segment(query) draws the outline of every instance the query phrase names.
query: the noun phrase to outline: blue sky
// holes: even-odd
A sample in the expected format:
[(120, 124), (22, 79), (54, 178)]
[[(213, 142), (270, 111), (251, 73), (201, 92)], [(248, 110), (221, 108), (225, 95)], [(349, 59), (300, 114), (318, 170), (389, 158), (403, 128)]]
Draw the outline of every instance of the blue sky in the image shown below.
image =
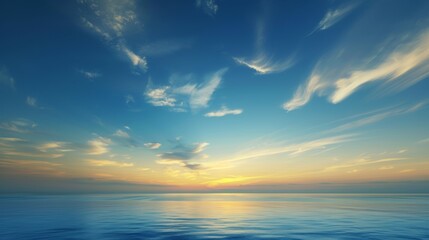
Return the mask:
[(429, 3), (422, 1), (223, 1), (208, 0), (186, 1), (8, 1), (0, 3), (0, 102), (0, 169), (1, 175), (0, 192), (38, 192), (215, 191), (382, 192), (427, 191), (429, 172), (428, 152), (429, 136), (428, 120), (429, 60)]

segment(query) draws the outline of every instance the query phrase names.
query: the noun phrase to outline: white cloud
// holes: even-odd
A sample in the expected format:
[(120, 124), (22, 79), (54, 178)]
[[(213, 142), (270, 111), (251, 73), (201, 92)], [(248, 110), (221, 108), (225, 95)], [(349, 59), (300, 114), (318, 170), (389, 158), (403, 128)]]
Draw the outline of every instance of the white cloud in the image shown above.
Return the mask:
[[(172, 110), (181, 112), (186, 110), (184, 107), (188, 107), (192, 109), (195, 109), (207, 107), (211, 99), (213, 94), (220, 84), (223, 76), (227, 70), (226, 68), (218, 70), (214, 73), (207, 76), (205, 81), (199, 84), (197, 84), (190, 82), (177, 86), (174, 81), (171, 86), (152, 87), (150, 81), (145, 92), (145, 95), (149, 103), (155, 106), (163, 106), (172, 107)], [(192, 81), (192, 75), (188, 75), (183, 78), (188, 81)], [(176, 79), (181, 77), (175, 76)]]
[(305, 85), (301, 85), (297, 90), (294, 95), (292, 99), (288, 101), (283, 104), (283, 108), (288, 111), (290, 111), (300, 107), (301, 106), (305, 105), (306, 103), (310, 101), (312, 95), (319, 90), (323, 88), (324, 85), (320, 82), (320, 77), (316, 75), (315, 76), (311, 76), (307, 83)]
[(89, 141), (88, 142), (88, 146), (89, 144), (90, 148), (87, 153), (90, 155), (100, 155), (108, 152), (109, 150), (108, 146), (112, 143), (110, 139), (101, 137), (98, 137)]
[[(384, 81), (389, 82), (395, 80), (411, 71), (412, 77), (404, 84), (408, 85), (416, 82), (429, 75), (429, 31), (425, 31), (425, 32), (409, 43), (394, 50), (384, 61), (372, 68), (367, 68), (357, 69), (347, 74), (348, 76), (335, 80), (335, 91), (330, 97), (331, 103), (337, 103), (343, 100), (359, 89), (363, 85), (373, 81)], [(415, 74), (412, 73), (413, 69)]]
[(222, 107), (220, 110), (206, 113), (204, 116), (209, 117), (222, 117), (228, 115), (238, 115), (242, 113), (244, 111), (241, 109), (229, 109), (226, 107)]
[(81, 0), (80, 2), (83, 7), (84, 13), (82, 19), (83, 24), (89, 29), (99, 35), (107, 42), (109, 46), (114, 46), (118, 51), (120, 53), (130, 61), (133, 66), (145, 71), (147, 70), (147, 62), (144, 56), (139, 56), (127, 46), (126, 42), (125, 33), (132, 27), (138, 27), (139, 25), (136, 2), (132, 0), (117, 1), (111, 0), (102, 1), (92, 0)]
[(27, 105), (32, 106), (30, 107), (38, 108), (37, 99), (33, 97), (29, 96), (28, 96), (26, 100)]
[(150, 88), (146, 90), (145, 94), (148, 99), (148, 102), (152, 104), (154, 106), (165, 106), (174, 107), (176, 103), (176, 99), (170, 96), (170, 94), (166, 91), (168, 91), (170, 87), (166, 86), (164, 87), (150, 89), (152, 88)]
[(215, 0), (196, 0), (196, 3), (197, 7), (202, 8), (207, 14), (211, 15), (215, 15), (217, 12), (219, 7), (218, 6)]
[(144, 143), (144, 146), (151, 149), (157, 149), (161, 147), (161, 143), (155, 142), (147, 142), (149, 143)]
[(205, 142), (201, 142), (203, 143), (199, 143), (195, 144), (195, 146), (192, 151), (192, 153), (199, 153), (203, 151), (208, 147), (209, 143)]
[(11, 88), (14, 88), (15, 86), (15, 81), (13, 77), (12, 78), (9, 72), (6, 67), (5, 68), (4, 66), (0, 68), (0, 84), (7, 86)]
[(414, 169), (405, 169), (398, 172), (401, 173), (408, 173), (413, 172), (416, 170)]
[(124, 138), (130, 138), (129, 134), (126, 132), (120, 129), (118, 129), (113, 135), (117, 137)]
[(366, 159), (360, 159), (349, 163), (338, 165), (331, 166), (326, 168), (325, 170), (334, 170), (346, 168), (351, 168), (353, 167), (365, 165), (382, 163), (395, 161), (406, 160), (406, 158), (385, 158), (383, 159), (378, 159), (374, 160)]
[(132, 51), (128, 48), (124, 46), (121, 47), (121, 48), (131, 62), (133, 66), (138, 67), (142, 70), (146, 71), (147, 69), (147, 62), (145, 57), (142, 57), (138, 55)]
[(131, 167), (135, 165), (132, 163), (127, 163), (115, 161), (109, 160), (102, 160), (92, 159), (88, 159), (87, 161), (90, 165), (98, 167)]
[(191, 108), (195, 109), (198, 108), (207, 107), (208, 102), (210, 101), (213, 94), (220, 84), (222, 80), (222, 78), (223, 74), (228, 70), (225, 68), (213, 73), (206, 82), (194, 88), (190, 95), (189, 103)]
[(394, 108), (390, 108), (386, 110), (380, 110), (374, 111), (369, 114), (360, 114), (359, 118), (355, 120), (348, 119), (346, 123), (338, 126), (325, 132), (326, 133), (345, 131), (350, 129), (354, 129), (360, 127), (377, 122), (387, 118), (400, 115), (409, 113), (414, 112), (420, 109), (428, 103), (426, 102), (421, 102), (416, 104), (412, 105), (398, 107)]
[(72, 149), (65, 147), (69, 144), (65, 142), (61, 142), (57, 141), (55, 142), (48, 142), (41, 145), (37, 147), (36, 147), (39, 151), (43, 152), (47, 152), (53, 150), (53, 151), (62, 152), (66, 152), (73, 151)]
[(34, 122), (30, 120), (24, 119), (18, 119), (16, 120), (11, 121), (7, 122), (4, 122), (0, 123), (0, 128), (3, 129), (14, 132), (21, 133), (27, 133), (32, 132), (30, 131), (38, 125)]
[(340, 136), (336, 136), (318, 139), (310, 141), (300, 143), (277, 147), (269, 147), (271, 148), (264, 147), (263, 149), (255, 150), (249, 152), (245, 152), (235, 157), (222, 161), (223, 162), (233, 162), (257, 158), (270, 156), (279, 154), (283, 154), (296, 155), (315, 150), (323, 150), (332, 145), (336, 145), (342, 143), (352, 140), (351, 135), (342, 135)]
[(348, 4), (350, 5), (343, 6), (337, 9), (333, 10), (328, 10), (315, 29), (312, 33), (319, 31), (325, 30), (331, 27), (337, 23), (351, 12), (357, 5), (355, 4)]
[(133, 96), (131, 95), (127, 95), (126, 94), (125, 99), (126, 104), (135, 103), (135, 100)]
[(13, 142), (24, 142), (25, 140), (20, 138), (4, 137), (0, 137), (0, 141)]
[(260, 55), (253, 59), (247, 59), (234, 57), (233, 60), (239, 64), (246, 66), (254, 70), (259, 74), (268, 74), (273, 73), (280, 72), (284, 71), (293, 66), (294, 62), (292, 58), (289, 58), (285, 60), (281, 61), (273, 61), (264, 54), (260, 54)]
[[(365, 85), (372, 82), (379, 82), (383, 83), (383, 94), (389, 91), (400, 91), (415, 84), (421, 80), (429, 76), (429, 30), (427, 29), (417, 34), (408, 34), (407, 37), (402, 38), (393, 44), (383, 46), (384, 54), (377, 53), (366, 61), (357, 61), (356, 58), (351, 58), (350, 54), (340, 53), (335, 54), (331, 61), (319, 61), (306, 84), (301, 85), (290, 100), (284, 103), (283, 107), (288, 111), (296, 109), (308, 103), (312, 95), (316, 93), (320, 95), (328, 95), (330, 102), (335, 104), (344, 100)], [(347, 59), (354, 59), (355, 65), (347, 63)], [(374, 59), (378, 59), (378, 63), (374, 63)], [(361, 66), (355, 66), (359, 62)]]
[(95, 80), (93, 79), (97, 78), (101, 77), (101, 74), (99, 72), (93, 71), (79, 70), (80, 73), (86, 78), (90, 80)]

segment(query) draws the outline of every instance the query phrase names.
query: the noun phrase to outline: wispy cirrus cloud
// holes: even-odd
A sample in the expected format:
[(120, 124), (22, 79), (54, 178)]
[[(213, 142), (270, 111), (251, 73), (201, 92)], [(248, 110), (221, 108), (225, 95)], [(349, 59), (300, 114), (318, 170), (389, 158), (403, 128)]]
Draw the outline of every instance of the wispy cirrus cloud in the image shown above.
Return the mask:
[(219, 8), (218, 3), (217, 5), (216, 0), (196, 0), (196, 6), (204, 10), (207, 14), (212, 16), (216, 14)]
[(144, 146), (150, 149), (157, 149), (161, 147), (161, 143), (155, 142), (147, 142), (149, 143), (144, 143)]
[(7, 68), (3, 66), (0, 66), (0, 84), (11, 88), (15, 88), (15, 80), (10, 74)]
[(162, 107), (162, 106), (173, 107), (176, 105), (176, 101), (177, 101), (172, 95), (172, 93), (170, 93), (170, 86), (161, 86), (163, 87), (154, 88), (150, 87), (145, 91), (145, 95), (149, 103), (153, 105), (153, 106)]
[(241, 109), (229, 109), (225, 106), (220, 109), (220, 110), (209, 112), (204, 115), (206, 117), (222, 117), (228, 115), (238, 115), (242, 113), (244, 111)]
[(233, 59), (237, 64), (242, 65), (249, 68), (253, 70), (258, 74), (264, 75), (265, 74), (277, 73), (282, 72), (290, 68), (295, 64), (295, 60), (293, 56), (288, 57), (284, 57), (280, 60), (274, 58), (274, 55), (267, 53), (264, 44), (266, 36), (265, 30), (266, 26), (266, 19), (269, 14), (266, 10), (268, 9), (264, 7), (263, 15), (256, 21), (255, 32), (255, 45), (254, 50), (255, 54), (251, 57), (233, 57)]
[(35, 148), (39, 150), (39, 151), (44, 152), (54, 151), (57, 152), (67, 152), (74, 151), (74, 150), (70, 148), (70, 143), (57, 141), (53, 141), (55, 142), (48, 142), (40, 145)]
[(324, 133), (342, 132), (347, 130), (354, 129), (367, 125), (378, 122), (387, 118), (405, 114), (414, 112), (422, 108), (427, 105), (427, 101), (423, 101), (416, 104), (396, 107), (391, 107), (386, 109), (382, 109), (363, 114), (359, 114), (358, 116), (347, 119), (347, 123), (341, 124), (336, 127), (326, 131)]
[(130, 136), (126, 131), (119, 129), (118, 130), (117, 129), (113, 135), (117, 137), (129, 139), (127, 138), (130, 138)]
[(337, 23), (349, 14), (352, 10), (356, 8), (357, 4), (356, 2), (353, 2), (346, 5), (340, 7), (336, 9), (332, 9), (327, 11), (324, 16), (320, 21), (316, 28), (310, 34), (314, 33), (314, 32), (326, 30), (331, 27)]
[(139, 18), (137, 12), (137, 3), (133, 0), (117, 1), (107, 0), (109, 1), (91, 0), (81, 0), (80, 2), (83, 14), (81, 19), (84, 25), (93, 32), (102, 37), (104, 41), (115, 48), (121, 55), (128, 59), (133, 66), (141, 70), (146, 71), (147, 69), (147, 63), (146, 58), (137, 54), (127, 46), (125, 37), (127, 30), (133, 27), (138, 29), (139, 25)]
[(65, 155), (62, 153), (39, 153), (32, 151), (33, 152), (23, 151), (11, 150), (9, 151), (3, 151), (1, 154), (9, 156), (23, 157), (28, 158), (53, 158), (53, 159), (62, 157)]
[(89, 159), (88, 159), (87, 160), (88, 164), (92, 166), (99, 167), (131, 167), (135, 165), (132, 163), (121, 162), (110, 160)]
[(207, 107), (211, 99), (213, 94), (220, 85), (223, 76), (227, 70), (226, 67), (206, 76), (206, 80), (199, 84), (195, 83), (191, 74), (183, 78), (188, 82), (180, 84), (171, 81), (171, 85), (167, 86), (153, 87), (151, 83), (148, 84), (145, 94), (147, 101), (154, 106), (159, 106), (169, 107), (175, 110), (185, 110), (185, 108), (197, 109)]
[[(325, 167), (325, 171), (336, 170), (346, 168), (352, 168), (354, 167), (366, 165), (383, 163), (395, 161), (405, 160), (408, 158), (384, 158), (382, 159), (360, 159), (347, 163), (336, 165), (330, 166), (326, 168)], [(387, 169), (392, 169), (390, 168), (389, 168)]]
[(93, 139), (89, 141), (88, 140), (89, 149), (87, 152), (87, 154), (92, 155), (99, 155), (104, 154), (109, 152), (109, 146), (112, 142), (111, 139), (102, 137), (97, 137)]
[(31, 107), (33, 108), (40, 109), (44, 109), (44, 107), (40, 106), (37, 99), (36, 98), (31, 96), (27, 96), (26, 100), (26, 104)]
[(102, 76), (101, 73), (100, 73), (96, 71), (80, 70), (79, 69), (79, 73), (80, 73), (86, 78), (92, 81), (97, 78), (101, 77)]
[(266, 56), (265, 54), (261, 54), (254, 58), (250, 59), (244, 58), (233, 57), (234, 61), (239, 64), (242, 65), (246, 66), (254, 70), (259, 74), (267, 74), (281, 72), (286, 70), (294, 65), (294, 61), (293, 58), (289, 58), (285, 60), (279, 61), (274, 61)]
[[(347, 61), (344, 57), (349, 56), (349, 54), (338, 55), (337, 53), (334, 58), (328, 59), (319, 62), (311, 74), (308, 81), (299, 87), (292, 98), (283, 104), (284, 109), (290, 111), (299, 108), (308, 103), (314, 94), (327, 95), (330, 102), (336, 104), (342, 101), (357, 91), (364, 86), (372, 82), (379, 82), (383, 84), (383, 94), (389, 91), (400, 91), (415, 84), (429, 76), (429, 30), (425, 29), (417, 33), (412, 34), (410, 33), (396, 42), (384, 45), (381, 52), (380, 50), (372, 56), (367, 58), (367, 61), (356, 61), (355, 65), (348, 63), (342, 63)], [(330, 68), (341, 69), (340, 71), (334, 71)], [(344, 64), (348, 65), (342, 68)]]
[(0, 129), (8, 130), (8, 131), (20, 133), (30, 133), (37, 125), (36, 123), (30, 120), (21, 118), (22, 119), (18, 119), (7, 122), (4, 122), (0, 123)]
[(287, 154), (290, 156), (301, 154), (306, 152), (320, 150), (318, 151), (325, 150), (328, 146), (336, 145), (353, 140), (353, 135), (339, 135), (335, 136), (323, 138), (292, 144), (275, 147), (265, 147), (262, 149), (258, 149), (250, 151), (243, 152), (237, 156), (226, 159), (221, 161), (215, 164), (224, 163), (229, 163), (251, 159), (276, 155), (281, 154)]
[(125, 96), (125, 100), (126, 104), (136, 103), (135, 102), (135, 98), (131, 95), (130, 94)]

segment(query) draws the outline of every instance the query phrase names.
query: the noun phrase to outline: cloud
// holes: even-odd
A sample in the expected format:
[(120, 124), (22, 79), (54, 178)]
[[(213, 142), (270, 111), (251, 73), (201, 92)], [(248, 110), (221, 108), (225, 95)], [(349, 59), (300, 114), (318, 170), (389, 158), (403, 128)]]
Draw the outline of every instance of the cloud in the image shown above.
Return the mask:
[(398, 172), (401, 173), (408, 173), (413, 172), (416, 170), (414, 169), (405, 169)]
[(406, 160), (406, 158), (385, 158), (381, 159), (374, 160), (366, 159), (360, 159), (356, 161), (349, 163), (338, 165), (336, 165), (325, 168), (326, 171), (330, 170), (334, 170), (346, 168), (353, 168), (353, 167), (365, 165), (382, 163), (395, 161)]
[(0, 123), (0, 129), (4, 129), (10, 131), (20, 133), (30, 133), (32, 129), (36, 127), (37, 125), (36, 123), (30, 120), (24, 119), (19, 119), (11, 121), (7, 122), (4, 122)]
[(348, 119), (346, 123), (338, 126), (325, 132), (326, 133), (345, 131), (350, 129), (354, 129), (360, 127), (377, 122), (390, 117), (401, 115), (417, 111), (423, 107), (428, 103), (424, 101), (416, 104), (406, 106), (402, 106), (393, 108), (384, 109), (373, 111), (370, 113), (361, 114), (357, 117), (351, 117), (357, 119), (352, 121), (353, 120)]
[[(380, 82), (384, 84), (383, 89), (384, 93), (390, 91), (400, 91), (415, 84), (429, 75), (429, 28), (417, 34), (409, 34), (393, 44), (384, 44), (383, 48), (384, 54), (380, 53), (380, 51), (366, 61), (361, 61), (360, 66), (356, 66), (347, 62), (349, 58), (357, 61), (348, 54), (343, 53), (333, 58), (334, 60), (319, 61), (307, 82), (299, 87), (292, 98), (283, 105), (284, 109), (290, 111), (301, 107), (309, 102), (313, 94), (327, 95), (331, 103), (336, 104), (342, 101), (364, 86), (372, 82)], [(341, 69), (336, 71), (333, 69)]]
[(266, 8), (262, 9), (263, 16), (257, 19), (255, 30), (255, 55), (251, 58), (237, 57), (233, 57), (233, 59), (237, 64), (242, 65), (254, 70), (258, 74), (266, 74), (277, 73), (282, 72), (292, 67), (295, 63), (294, 58), (292, 57), (285, 58), (281, 60), (276, 60), (269, 54), (267, 54), (264, 48), (266, 23), (266, 18), (270, 15)]
[(1, 66), (0, 69), (0, 84), (11, 88), (15, 88), (15, 81), (13, 77), (12, 78), (7, 68), (3, 66)]
[(197, 86), (190, 92), (190, 96), (189, 103), (191, 108), (194, 109), (198, 108), (207, 107), (208, 102), (210, 101), (213, 94), (220, 84), (222, 80), (222, 77), (227, 70), (226, 68), (225, 68), (218, 71), (213, 74), (203, 83)]
[(201, 153), (208, 147), (209, 143), (205, 142), (200, 143), (196, 143), (191, 145), (184, 145), (180, 143), (177, 144), (172, 151), (165, 152), (157, 155), (160, 159), (156, 161), (158, 164), (169, 165), (178, 165), (192, 170), (201, 169), (201, 164), (189, 162), (189, 161), (197, 159), (206, 158), (207, 156)]
[(4, 151), (0, 154), (11, 156), (25, 157), (34, 158), (59, 158), (64, 156), (64, 154), (60, 153), (42, 153), (30, 152), (12, 151)]
[(393, 166), (383, 166), (378, 169), (380, 170), (390, 170), (394, 168)]
[(92, 155), (100, 155), (108, 152), (109, 150), (108, 146), (113, 142), (110, 139), (101, 137), (98, 137), (87, 142), (90, 148), (87, 152), (87, 154)]
[(226, 107), (222, 107), (220, 110), (216, 111), (209, 112), (204, 115), (204, 116), (209, 117), (222, 117), (228, 115), (238, 115), (242, 113), (244, 111), (241, 109), (229, 109)]
[(139, 23), (136, 4), (135, 0), (115, 1), (80, 0), (83, 12), (82, 21), (84, 25), (95, 33), (103, 38), (107, 45), (112, 46), (123, 56), (129, 60), (133, 66), (141, 70), (146, 71), (147, 69), (147, 62), (145, 57), (137, 54), (128, 47), (126, 43), (125, 33), (132, 27), (139, 27)]
[(319, 90), (323, 88), (324, 85), (320, 82), (320, 77), (318, 76), (311, 76), (307, 83), (304, 85), (299, 87), (297, 91), (295, 93), (292, 99), (287, 102), (283, 104), (283, 108), (288, 111), (290, 111), (298, 108), (304, 105), (309, 101), (310, 101), (312, 95)]
[(144, 143), (144, 146), (150, 149), (157, 149), (161, 147), (161, 143), (155, 142), (147, 142), (149, 143)]
[(126, 94), (125, 99), (126, 104), (135, 103), (135, 100), (133, 96), (131, 95), (127, 95)]
[(409, 85), (409, 82), (416, 82), (429, 75), (429, 30), (427, 30), (411, 42), (402, 46), (390, 53), (390, 55), (383, 61), (374, 67), (368, 68), (357, 69), (351, 72), (346, 76), (335, 81), (335, 91), (330, 97), (330, 101), (333, 103), (337, 103), (343, 100), (359, 89), (363, 85), (373, 81), (384, 81), (389, 82), (395, 80), (404, 75), (411, 72), (412, 78), (406, 80), (410, 81), (403, 84)]
[(5, 137), (0, 137), (0, 141), (13, 142), (24, 142), (25, 140), (21, 138), (17, 138)]
[(171, 88), (167, 86), (163, 86), (165, 87), (155, 88), (150, 88), (146, 90), (145, 95), (147, 98), (149, 103), (156, 107), (163, 106), (174, 107), (176, 103), (177, 100), (175, 98), (171, 97), (171, 94), (167, 91)]
[(220, 161), (219, 163), (227, 163), (257, 158), (270, 156), (280, 154), (296, 155), (315, 150), (323, 150), (332, 145), (336, 145), (342, 143), (352, 140), (352, 135), (342, 135), (338, 136), (328, 137), (305, 142), (283, 146), (275, 147), (268, 147), (270, 148), (265, 147), (262, 149), (258, 149), (242, 153), (236, 157), (232, 157), (228, 159)]
[(120, 162), (109, 160), (104, 160), (88, 159), (87, 161), (91, 166), (102, 167), (131, 167), (135, 165), (132, 163), (128, 163)]
[(70, 144), (66, 142), (62, 142), (56, 141), (54, 142), (48, 142), (36, 147), (39, 151), (44, 152), (53, 151), (60, 152), (64, 152), (75, 151), (66, 146)]
[(124, 126), (124, 129), (117, 129), (113, 134), (113, 135), (115, 138), (115, 142), (120, 143), (128, 147), (139, 147), (140, 145), (140, 141), (131, 136), (130, 129), (129, 127)]
[(289, 58), (285, 60), (281, 61), (273, 61), (264, 54), (259, 54), (256, 58), (252, 59), (247, 59), (243, 58), (233, 57), (234, 61), (239, 64), (242, 65), (246, 66), (254, 70), (259, 74), (266, 74), (282, 72), (288, 69), (294, 65), (294, 62), (292, 58)]
[(219, 8), (216, 2), (216, 0), (196, 0), (196, 6), (204, 10), (207, 14), (212, 16), (216, 14)]
[(40, 106), (39, 106), (36, 98), (29, 96), (28, 96), (26, 100), (26, 104), (34, 108), (40, 108)]
[(93, 79), (97, 78), (101, 77), (101, 74), (99, 72), (93, 71), (79, 70), (80, 73), (86, 78), (90, 80), (95, 80)]
[(118, 129), (113, 135), (117, 137), (124, 138), (128, 138), (126, 139), (130, 138), (130, 135), (126, 132), (120, 129)]
[(154, 106), (158, 106), (170, 107), (175, 111), (185, 111), (184, 107), (188, 107), (192, 109), (197, 109), (207, 107), (211, 99), (213, 94), (219, 86), (227, 69), (223, 68), (211, 74), (207, 75), (205, 81), (199, 84), (191, 82), (193, 78), (191, 74), (183, 77), (175, 75), (173, 79), (182, 78), (187, 81), (187, 83), (178, 85), (176, 82), (172, 82), (170, 86), (153, 87), (150, 81), (144, 94), (148, 102)]
[(358, 4), (354, 3), (352, 4), (346, 5), (333, 10), (328, 10), (315, 29), (312, 33), (325, 30), (331, 27), (337, 23), (351, 12), (357, 5)]
[(147, 62), (145, 57), (142, 57), (138, 55), (125, 46), (121, 46), (120, 49), (124, 52), (131, 62), (133, 66), (137, 67), (144, 71), (146, 71), (148, 67), (147, 66)]

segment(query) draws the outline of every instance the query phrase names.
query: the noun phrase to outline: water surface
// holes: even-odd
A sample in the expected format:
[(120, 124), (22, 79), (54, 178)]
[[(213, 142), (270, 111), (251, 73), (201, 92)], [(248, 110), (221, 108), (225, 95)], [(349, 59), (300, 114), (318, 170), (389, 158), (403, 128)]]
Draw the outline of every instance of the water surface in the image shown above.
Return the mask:
[(114, 195), (50, 195), (0, 196), (0, 239), (384, 239), (429, 239), (429, 195), (383, 195), (331, 194), (116, 194)]

